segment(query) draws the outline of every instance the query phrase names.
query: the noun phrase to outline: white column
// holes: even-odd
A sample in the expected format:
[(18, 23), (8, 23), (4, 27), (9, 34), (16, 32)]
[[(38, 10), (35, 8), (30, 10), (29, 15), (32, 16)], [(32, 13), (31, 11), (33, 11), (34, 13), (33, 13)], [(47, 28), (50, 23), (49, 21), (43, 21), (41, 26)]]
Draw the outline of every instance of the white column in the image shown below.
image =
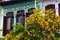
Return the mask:
[(24, 11), (25, 19), (25, 28), (26, 26), (26, 15), (27, 11), (28, 11), (26, 7), (24, 7)]
[(4, 8), (0, 7), (0, 38), (2, 38), (3, 34), (3, 9)]
[(55, 7), (56, 15), (59, 16), (58, 5), (57, 1), (55, 4)]
[(44, 10), (45, 10), (45, 5), (47, 5), (43, 2), (41, 2), (41, 9)]
[(36, 0), (35, 1), (35, 9), (36, 7)]
[(45, 10), (45, 5), (43, 5), (43, 10)]
[[(17, 12), (15, 8), (14, 11), (14, 26), (16, 24), (16, 16)], [(14, 31), (16, 29), (15, 26), (13, 28)]]
[(42, 2), (40, 2), (40, 7), (42, 10)]

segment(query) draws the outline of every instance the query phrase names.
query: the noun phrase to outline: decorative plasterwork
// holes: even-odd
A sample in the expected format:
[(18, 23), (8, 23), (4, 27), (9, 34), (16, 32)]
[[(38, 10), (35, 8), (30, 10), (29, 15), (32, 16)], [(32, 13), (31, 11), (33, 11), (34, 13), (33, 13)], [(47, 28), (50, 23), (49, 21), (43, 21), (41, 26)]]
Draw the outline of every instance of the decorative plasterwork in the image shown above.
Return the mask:
[(26, 2), (28, 3), (16, 4), (3, 7), (4, 9), (4, 15), (5, 17), (7, 12), (11, 12), (12, 10), (12, 12), (16, 11), (17, 12), (19, 10), (26, 10), (27, 9), (28, 10), (30, 8), (34, 8), (34, 2)]

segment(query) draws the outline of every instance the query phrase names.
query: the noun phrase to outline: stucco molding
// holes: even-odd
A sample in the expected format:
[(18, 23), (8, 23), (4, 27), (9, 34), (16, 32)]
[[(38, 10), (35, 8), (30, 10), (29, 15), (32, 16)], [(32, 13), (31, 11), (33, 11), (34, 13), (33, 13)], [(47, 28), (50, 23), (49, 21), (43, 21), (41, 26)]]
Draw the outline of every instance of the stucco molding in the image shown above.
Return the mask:
[[(4, 15), (5, 17), (7, 12), (12, 12), (16, 11), (17, 12), (19, 10), (24, 10), (24, 12), (27, 8), (27, 10), (31, 8), (34, 8), (34, 5), (26, 5), (28, 6), (18, 7), (7, 9), (4, 10)], [(26, 8), (26, 9), (25, 10), (25, 8)]]

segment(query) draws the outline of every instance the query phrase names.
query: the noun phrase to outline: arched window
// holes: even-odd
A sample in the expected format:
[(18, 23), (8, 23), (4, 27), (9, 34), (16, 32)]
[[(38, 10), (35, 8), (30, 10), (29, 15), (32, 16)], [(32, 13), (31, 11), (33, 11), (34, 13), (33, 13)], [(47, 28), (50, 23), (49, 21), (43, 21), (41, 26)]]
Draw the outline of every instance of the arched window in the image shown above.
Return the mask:
[(54, 9), (54, 13), (55, 11), (55, 5), (54, 4), (50, 4), (50, 5), (45, 6), (45, 10), (52, 9)]
[(24, 15), (24, 10), (19, 10), (18, 12), (17, 10), (17, 14), (16, 18), (17, 16), (16, 20), (18, 23), (22, 23), (24, 25), (25, 20)]
[(5, 35), (9, 33), (9, 31), (13, 29), (13, 27), (12, 26), (14, 21), (13, 20), (13, 12), (9, 12), (5, 14), (7, 15), (4, 17), (4, 22), (3, 31), (3, 35)]
[(28, 17), (34, 12), (32, 11), (36, 8), (30, 8), (29, 10), (28, 8), (28, 13), (26, 13), (27, 18)]

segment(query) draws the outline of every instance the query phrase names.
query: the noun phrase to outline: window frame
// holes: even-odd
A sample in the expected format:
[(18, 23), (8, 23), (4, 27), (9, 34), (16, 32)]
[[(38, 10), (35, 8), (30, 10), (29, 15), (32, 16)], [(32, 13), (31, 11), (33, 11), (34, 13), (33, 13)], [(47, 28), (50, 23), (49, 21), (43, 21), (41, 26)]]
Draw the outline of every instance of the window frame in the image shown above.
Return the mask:
[[(5, 14), (7, 15), (5, 17), (4, 15), (3, 26), (3, 36), (5, 36), (5, 35), (10, 33), (10, 30), (14, 29), (13, 28), (12, 26), (14, 22), (13, 19), (14, 21), (13, 12), (9, 12)], [(8, 18), (12, 18), (10, 20), (10, 28), (11, 29), (7, 29), (8, 25), (7, 27), (7, 22)]]
[[(18, 21), (18, 17), (20, 17), (20, 23), (24, 25), (25, 21), (24, 14), (24, 10), (19, 10), (18, 12), (17, 10), (16, 21), (18, 24), (19, 22)], [(23, 19), (24, 19), (24, 20), (23, 21)]]

